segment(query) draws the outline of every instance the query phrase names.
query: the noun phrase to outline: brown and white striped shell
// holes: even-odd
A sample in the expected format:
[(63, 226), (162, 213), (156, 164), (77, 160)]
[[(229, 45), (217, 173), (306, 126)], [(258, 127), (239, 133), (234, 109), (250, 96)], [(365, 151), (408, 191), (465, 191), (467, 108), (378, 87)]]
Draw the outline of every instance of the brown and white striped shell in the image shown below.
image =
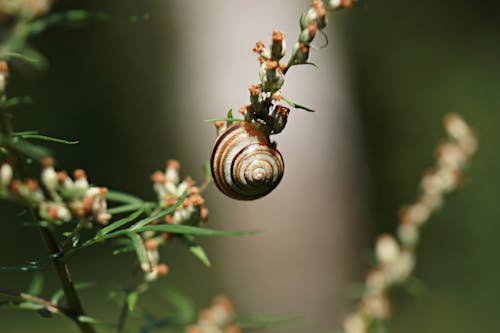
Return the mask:
[(269, 193), (279, 184), (284, 172), (284, 163), (280, 152), (270, 144), (268, 137), (261, 131), (251, 124), (246, 122), (238, 122), (228, 128), (219, 135), (211, 152), (211, 169), (213, 178), (216, 185), (223, 193), (232, 198), (240, 200), (252, 200), (257, 199)]

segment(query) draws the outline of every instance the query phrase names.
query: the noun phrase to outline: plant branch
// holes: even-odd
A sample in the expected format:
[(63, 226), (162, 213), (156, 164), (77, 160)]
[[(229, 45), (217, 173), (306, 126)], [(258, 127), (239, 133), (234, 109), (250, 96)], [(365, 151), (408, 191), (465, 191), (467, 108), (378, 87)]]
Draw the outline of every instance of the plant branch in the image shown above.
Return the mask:
[[(95, 329), (92, 324), (84, 322), (80, 322), (78, 318), (85, 315), (79, 296), (76, 290), (67, 265), (62, 255), (58, 255), (51, 259), (61, 284), (61, 286), (67, 301), (69, 310), (72, 314), (71, 318), (72, 318), (83, 333), (96, 333)], [(57, 243), (51, 230), (45, 226), (40, 226), (40, 230), (41, 236), (50, 255), (60, 254), (61, 250)]]
[(47, 310), (53, 313), (61, 313), (69, 317), (73, 318), (73, 314), (66, 308), (62, 307), (47, 300), (30, 294), (25, 293), (4, 288), (0, 288), (0, 295), (9, 297), (42, 305), (47, 308)]

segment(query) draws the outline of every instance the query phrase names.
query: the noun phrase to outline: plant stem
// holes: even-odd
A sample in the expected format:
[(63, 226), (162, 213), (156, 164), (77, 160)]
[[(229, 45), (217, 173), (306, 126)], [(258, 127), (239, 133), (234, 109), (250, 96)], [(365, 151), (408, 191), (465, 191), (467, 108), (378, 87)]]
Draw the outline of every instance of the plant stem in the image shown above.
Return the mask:
[(126, 322), (129, 311), (129, 306), (126, 298), (124, 302), (125, 303), (123, 303), (118, 321), (116, 333), (122, 333), (125, 327)]
[(61, 313), (67, 315), (68, 317), (72, 317), (72, 313), (67, 309), (51, 302), (47, 300), (33, 295), (4, 288), (0, 288), (0, 295), (6, 296), (42, 305), (46, 307), (50, 312), (55, 313)]
[[(71, 317), (80, 329), (82, 333), (95, 333), (96, 331), (92, 324), (79, 321), (78, 318), (85, 315), (79, 296), (75, 288), (67, 265), (62, 255), (57, 255), (52, 260), (53, 265), (60, 281), (62, 289), (66, 298), (68, 305), (68, 309), (72, 315)], [(48, 227), (40, 226), (40, 230), (41, 236), (49, 253), (52, 255), (60, 254), (61, 252), (59, 247), (52, 232)]]

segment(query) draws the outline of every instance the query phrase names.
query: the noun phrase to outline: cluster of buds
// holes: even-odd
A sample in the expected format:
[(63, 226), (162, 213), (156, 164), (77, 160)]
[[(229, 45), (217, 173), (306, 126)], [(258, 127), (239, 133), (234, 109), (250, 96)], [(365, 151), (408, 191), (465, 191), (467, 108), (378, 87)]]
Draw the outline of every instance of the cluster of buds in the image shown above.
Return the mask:
[(234, 307), (230, 300), (225, 296), (216, 296), (214, 299), (210, 307), (201, 311), (198, 321), (195, 325), (192, 325), (187, 328), (186, 333), (242, 333), (241, 327), (233, 323), (234, 319)]
[(377, 265), (368, 272), (366, 279), (365, 288), (357, 311), (347, 316), (344, 322), (344, 329), (346, 333), (368, 333), (373, 321), (389, 319), (391, 313), (391, 309), (387, 294), (390, 287), (405, 282), (413, 273), (416, 261), (415, 248), (418, 243), (421, 226), (428, 220), (431, 215), (442, 203), (445, 195), (455, 189), (459, 185), (463, 171), (477, 148), (477, 140), (473, 132), (460, 116), (453, 114), (444, 118), (444, 126), (449, 138), (438, 146), (436, 167), (423, 176), (420, 186), (420, 194), (416, 202), (401, 209), (397, 234), (397, 238), (387, 234), (381, 236), (377, 239), (375, 250)]
[[(313, 0), (311, 6), (302, 16), (300, 21), (301, 31), (298, 42), (294, 45), (292, 55), (286, 64), (280, 63), (286, 52), (285, 34), (278, 30), (273, 31), (269, 48), (261, 41), (257, 42), (252, 50), (257, 54), (260, 65), (259, 74), (260, 84), (250, 86), (250, 104), (244, 106), (239, 110), (244, 116), (244, 120), (253, 124), (267, 135), (280, 133), (285, 128), (289, 112), (289, 108), (277, 104), (282, 98), (279, 91), (284, 83), (284, 77), (289, 68), (294, 65), (307, 63), (311, 43), (319, 30), (323, 29), (326, 25), (326, 19), (327, 11), (343, 8), (352, 7), (354, 0), (345, 0), (329, 1), (326, 6), (322, 0)], [(216, 122), (216, 127), (219, 133), (231, 124), (231, 122)]]
[(91, 186), (88, 181), (85, 172), (80, 169), (74, 170), (74, 179), (70, 178), (66, 171), (55, 172), (54, 163), (51, 158), (47, 158), (42, 161), (41, 184), (35, 179), (15, 179), (11, 164), (5, 163), (0, 166), (0, 197), (22, 203), (34, 208), (38, 214), (39, 218), (53, 223), (68, 222), (75, 218), (92, 220), (102, 225), (106, 225), (112, 216), (107, 212), (107, 203), (105, 198), (106, 188)]
[(48, 12), (54, 0), (0, 0), (0, 20), (3, 21), (10, 17), (18, 17), (29, 18), (42, 16)]
[[(185, 192), (187, 192), (187, 197), (175, 211), (165, 216), (162, 221), (156, 221), (153, 223), (159, 223), (193, 225), (197, 225), (208, 220), (208, 210), (204, 204), (205, 200), (201, 195), (199, 187), (195, 186), (195, 182), (191, 177), (187, 177), (182, 181), (180, 181), (179, 173), (180, 165), (178, 161), (174, 160), (167, 161), (165, 171), (156, 171), (152, 176), (153, 186), (158, 198), (159, 206), (164, 209), (174, 206)], [(172, 236), (168, 233), (146, 232), (141, 235), (146, 251), (148, 262), (141, 267), (146, 274), (146, 280), (151, 281), (168, 272), (168, 267), (164, 264), (160, 264), (158, 250), (159, 246), (166, 242)]]

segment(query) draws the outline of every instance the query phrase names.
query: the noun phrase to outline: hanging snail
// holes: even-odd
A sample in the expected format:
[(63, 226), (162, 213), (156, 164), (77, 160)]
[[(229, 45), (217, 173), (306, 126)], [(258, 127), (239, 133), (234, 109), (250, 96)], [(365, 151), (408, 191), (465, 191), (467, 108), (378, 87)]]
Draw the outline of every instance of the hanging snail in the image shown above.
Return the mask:
[(284, 162), (280, 153), (270, 142), (267, 135), (249, 122), (238, 122), (225, 129), (217, 138), (211, 153), (211, 169), (213, 178), (216, 185), (223, 193), (232, 198), (240, 200), (253, 200), (264, 196), (269, 193), (278, 185), (282, 178), (284, 170)]

